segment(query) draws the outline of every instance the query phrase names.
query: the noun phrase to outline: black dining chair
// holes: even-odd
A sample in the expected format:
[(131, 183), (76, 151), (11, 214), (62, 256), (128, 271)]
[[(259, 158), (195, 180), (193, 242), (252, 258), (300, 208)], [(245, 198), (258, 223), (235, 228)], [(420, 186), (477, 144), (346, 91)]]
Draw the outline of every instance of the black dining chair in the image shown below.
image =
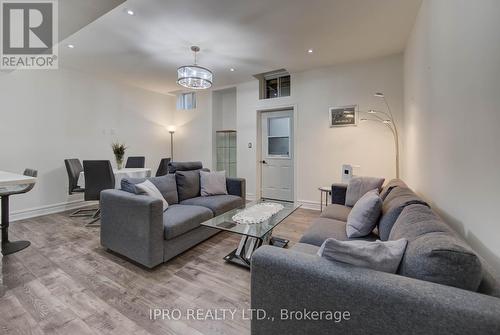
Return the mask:
[(170, 163), (171, 159), (172, 158), (162, 158), (159, 165), (158, 169), (156, 173), (156, 177), (161, 176), (168, 174), (168, 164)]
[[(79, 159), (74, 158), (72, 159), (65, 159), (64, 161), (66, 169), (68, 176), (68, 194), (71, 195), (75, 193), (82, 193), (86, 190), (78, 185), (78, 180), (81, 172), (83, 171), (83, 167)], [(73, 217), (84, 217), (93, 216), (96, 210), (94, 209), (79, 209), (68, 216)]]
[[(115, 179), (110, 160), (84, 160), (83, 165), (85, 180), (85, 184), (84, 201), (99, 201), (101, 191), (108, 189), (115, 189)], [(86, 225), (91, 225), (100, 219), (100, 208), (98, 208), (93, 215), (93, 220)]]
[(144, 168), (145, 166), (145, 157), (143, 156), (136, 156), (134, 157), (128, 157), (127, 160), (125, 167), (126, 168)]

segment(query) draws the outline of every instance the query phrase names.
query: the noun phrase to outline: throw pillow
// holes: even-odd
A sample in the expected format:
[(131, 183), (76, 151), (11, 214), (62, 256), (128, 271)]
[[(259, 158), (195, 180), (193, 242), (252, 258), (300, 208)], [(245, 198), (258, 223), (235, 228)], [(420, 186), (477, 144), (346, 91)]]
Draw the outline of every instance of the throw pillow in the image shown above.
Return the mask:
[(375, 241), (352, 240), (348, 241), (340, 241), (329, 237), (322, 245), (317, 253), (319, 256), (329, 260), (341, 262), (357, 266), (368, 268), (379, 271), (391, 273), (396, 273), (399, 265), (404, 254), (407, 243), (407, 239), (402, 239), (391, 241), (383, 242), (379, 240)]
[(201, 170), (179, 171), (175, 172), (179, 202), (181, 202), (187, 199), (195, 198), (200, 196), (200, 171), (209, 171), (205, 169)]
[(226, 171), (210, 172), (200, 171), (200, 190), (201, 196), (222, 195), (228, 194), (226, 184)]
[(382, 205), (382, 200), (379, 195), (377, 190), (372, 190), (363, 195), (356, 203), (350, 212), (347, 218), (346, 233), (349, 238), (362, 237), (369, 235), (373, 230), (377, 224), (381, 213)]
[(179, 203), (178, 199), (176, 179), (175, 174), (169, 174), (161, 176), (157, 177), (143, 178), (123, 178), (121, 181), (121, 188), (122, 190), (130, 193), (139, 194), (139, 193), (134, 185), (142, 183), (146, 180), (148, 180), (156, 186), (170, 206), (171, 205)]
[(165, 211), (168, 207), (168, 203), (164, 198), (160, 191), (158, 189), (153, 183), (148, 180), (147, 180), (142, 183), (138, 184), (135, 185), (136, 189), (140, 191), (140, 194), (144, 194), (154, 198), (162, 200), (163, 206), (163, 211)]
[(345, 205), (351, 207), (365, 194), (369, 191), (375, 189), (380, 190), (385, 180), (384, 178), (368, 177), (353, 177), (349, 182), (346, 193)]

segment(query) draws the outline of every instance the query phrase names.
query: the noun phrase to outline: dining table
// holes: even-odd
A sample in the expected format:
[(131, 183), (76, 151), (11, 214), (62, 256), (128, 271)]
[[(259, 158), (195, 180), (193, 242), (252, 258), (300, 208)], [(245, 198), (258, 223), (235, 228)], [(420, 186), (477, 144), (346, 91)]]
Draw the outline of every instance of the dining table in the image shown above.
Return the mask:
[[(120, 169), (112, 169), (115, 177), (115, 189), (121, 189), (121, 180), (124, 178), (149, 178), (151, 175), (151, 169), (147, 168), (124, 168)], [(83, 170), (79, 176), (77, 184), (80, 188), (85, 188), (85, 176)]]
[(0, 171), (0, 186), (1, 208), (1, 251), (4, 256), (17, 252), (26, 248), (30, 245), (30, 241), (10, 241), (8, 232), (10, 211), (9, 210), (9, 195), (21, 193), (23, 192), (14, 193), (19, 188), (20, 190), (22, 186), (30, 185), (36, 183), (37, 178), (4, 171)]

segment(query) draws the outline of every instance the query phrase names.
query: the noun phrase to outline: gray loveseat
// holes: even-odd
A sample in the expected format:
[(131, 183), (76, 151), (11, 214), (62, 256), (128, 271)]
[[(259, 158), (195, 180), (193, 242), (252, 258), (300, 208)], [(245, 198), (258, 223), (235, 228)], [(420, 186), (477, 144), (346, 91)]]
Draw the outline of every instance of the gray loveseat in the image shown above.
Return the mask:
[[(253, 334), (491, 334), (500, 334), (500, 287), (489, 266), (447, 225), (441, 220), (425, 202), (416, 195), (401, 180), (393, 180), (382, 189), (383, 211), (378, 227), (366, 239), (393, 240), (406, 237), (408, 244), (396, 275), (327, 260), (316, 255), (324, 240), (331, 237), (346, 241), (345, 223), (351, 208), (344, 206), (346, 186), (334, 185), (332, 197), (336, 203), (329, 205), (319, 218), (314, 221), (298, 243), (289, 250), (265, 246), (258, 249), (252, 257), (251, 276), (251, 308), (265, 310), (267, 317), (263, 319), (253, 318), (251, 325)], [(338, 322), (325, 318), (314, 320), (305, 316), (307, 311), (349, 312), (349, 317)], [(290, 311), (299, 311), (294, 317), (290, 317)]]
[(136, 194), (134, 185), (146, 179), (123, 179), (121, 185), (121, 190), (107, 190), (102, 192), (100, 200), (101, 212), (101, 245), (106, 248), (145, 266), (151, 268), (163, 263), (219, 232), (217, 229), (201, 226), (201, 223), (225, 212), (242, 206), (245, 202), (245, 180), (237, 178), (227, 178), (227, 195), (200, 196), (200, 181), (199, 172), (202, 167), (201, 162), (176, 163), (172, 162), (169, 167), (170, 174), (159, 177), (148, 178), (160, 191), (169, 204), (168, 208), (164, 213), (161, 201), (145, 195)]

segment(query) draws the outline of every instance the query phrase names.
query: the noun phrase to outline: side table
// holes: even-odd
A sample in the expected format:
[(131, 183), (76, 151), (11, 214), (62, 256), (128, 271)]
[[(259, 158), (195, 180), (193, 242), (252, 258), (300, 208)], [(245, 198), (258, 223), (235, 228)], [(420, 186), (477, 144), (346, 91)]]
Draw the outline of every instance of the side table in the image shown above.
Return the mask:
[(320, 210), (322, 213), (323, 203), (323, 195), (325, 192), (325, 202), (324, 204), (325, 208), (328, 204), (328, 199), (330, 194), (331, 196), (331, 187), (327, 187), (323, 186), (324, 187), (319, 187), (318, 189), (320, 192)]

